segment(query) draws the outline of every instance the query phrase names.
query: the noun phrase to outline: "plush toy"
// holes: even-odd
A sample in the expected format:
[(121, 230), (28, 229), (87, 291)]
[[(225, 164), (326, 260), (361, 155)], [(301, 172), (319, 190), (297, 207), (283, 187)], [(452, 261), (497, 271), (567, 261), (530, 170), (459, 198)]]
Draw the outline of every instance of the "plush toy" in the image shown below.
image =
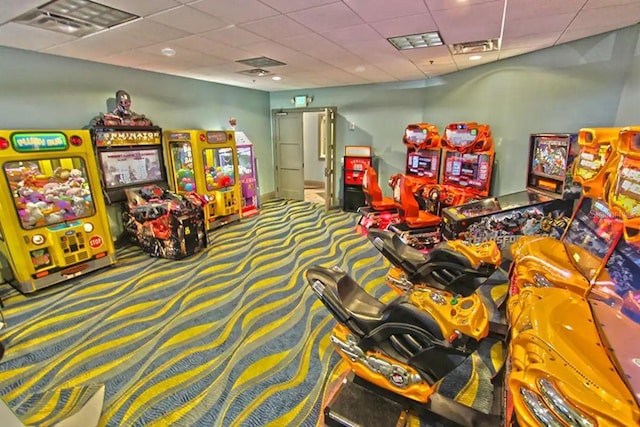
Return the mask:
[[(40, 203), (45, 203), (43, 202), (37, 203), (27, 203), (26, 207), (27, 215), (26, 217), (29, 224), (37, 225), (44, 222), (45, 218), (43, 213), (38, 205)], [(45, 205), (46, 207), (46, 202)]]
[(81, 187), (85, 183), (85, 179), (83, 177), (83, 172), (78, 169), (72, 169), (69, 173), (68, 184), (73, 187)]
[(70, 179), (71, 170), (59, 167), (57, 168), (56, 168), (54, 172), (54, 176), (58, 182), (66, 182)]

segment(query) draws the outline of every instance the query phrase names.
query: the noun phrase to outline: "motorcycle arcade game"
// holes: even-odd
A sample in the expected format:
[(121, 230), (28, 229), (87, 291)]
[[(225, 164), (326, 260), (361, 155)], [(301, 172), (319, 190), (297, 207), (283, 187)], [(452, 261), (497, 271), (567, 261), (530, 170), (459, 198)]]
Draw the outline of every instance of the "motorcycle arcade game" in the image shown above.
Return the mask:
[(165, 131), (168, 155), (168, 166), (172, 189), (179, 194), (196, 194), (203, 200), (206, 229), (210, 231), (232, 222), (240, 220), (242, 211), (240, 189), (240, 183), (238, 179), (238, 155), (236, 149), (235, 131), (182, 130), (176, 131)]
[(407, 147), (405, 174), (393, 176), (389, 182), (393, 190), (393, 199), (399, 214), (399, 220), (388, 224), (387, 229), (399, 235), (406, 244), (421, 250), (427, 251), (440, 241), (440, 229), (439, 204), (427, 196), (433, 187), (437, 186), (440, 173), (441, 143), (440, 137), (436, 126), (425, 123), (408, 125), (402, 141)]
[(638, 425), (640, 421), (640, 377), (638, 373), (640, 341), (630, 338), (640, 335), (640, 287), (637, 280), (640, 275), (640, 127), (623, 128), (618, 142), (619, 160), (609, 180), (611, 191), (602, 199), (582, 198), (561, 247), (550, 247), (544, 238), (529, 242), (530, 250), (514, 252), (514, 267), (511, 273), (510, 297), (507, 311), (511, 324), (510, 356), (507, 366), (504, 404), (506, 425), (532, 426), (541, 425), (621, 426)]
[[(573, 164), (579, 149), (578, 135), (572, 134), (535, 134), (530, 136), (530, 143), (527, 182), (527, 190), (502, 196), (487, 198), (457, 206), (450, 207), (443, 209), (443, 238), (449, 240), (461, 239), (475, 243), (485, 242), (491, 240), (495, 241), (502, 250), (506, 250), (522, 235), (540, 235), (558, 238), (563, 234), (573, 211), (575, 200), (580, 197), (580, 185), (572, 179)], [(581, 136), (592, 135), (585, 132)]]
[(85, 130), (54, 130), (50, 131), (2, 130), (0, 134), (0, 160), (4, 176), (0, 181), (0, 205), (4, 208), (3, 217), (0, 223), (0, 257), (3, 279), (23, 293), (29, 293), (116, 263), (116, 257), (89, 132)]
[(235, 133), (237, 154), (242, 198), (242, 217), (247, 218), (258, 215), (260, 207), (260, 195), (258, 177), (257, 160), (255, 157), (254, 148), (252, 143), (243, 131), (236, 131)]
[(144, 252), (152, 256), (176, 259), (190, 255), (207, 246), (206, 238), (201, 231), (202, 225), (202, 210), (198, 200), (186, 200), (183, 196), (167, 193), (168, 187), (162, 142), (162, 129), (152, 124), (151, 120), (130, 110), (131, 98), (125, 91), (119, 90), (116, 94), (116, 107), (112, 112), (101, 114), (92, 120), (90, 129), (101, 176), (102, 186), (109, 204), (121, 203), (124, 235), (129, 241), (140, 246)]

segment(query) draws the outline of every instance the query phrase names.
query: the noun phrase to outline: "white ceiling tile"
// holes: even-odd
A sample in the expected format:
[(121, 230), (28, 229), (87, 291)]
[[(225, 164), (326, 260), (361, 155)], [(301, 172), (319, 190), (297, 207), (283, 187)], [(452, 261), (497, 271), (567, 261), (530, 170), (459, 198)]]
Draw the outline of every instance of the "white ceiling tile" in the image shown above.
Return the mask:
[(224, 20), (212, 16), (187, 6), (182, 6), (154, 15), (148, 18), (159, 23), (195, 34), (225, 27), (227, 24)]
[(433, 77), (450, 73), (457, 71), (458, 69), (457, 65), (453, 61), (449, 64), (439, 65), (426, 65), (418, 67), (429, 77)]
[(415, 15), (402, 18), (397, 18), (375, 22), (369, 24), (384, 37), (389, 38), (389, 37), (402, 36), (413, 34), (424, 33), (438, 30), (438, 28), (430, 13)]
[(447, 46), (440, 46), (421, 49), (414, 49), (403, 51), (403, 55), (409, 59), (412, 62), (418, 65), (429, 64), (430, 60), (436, 65), (442, 65), (449, 64), (453, 62), (451, 54)]
[(499, 55), (499, 59), (505, 59), (525, 54), (537, 50), (537, 48), (531, 47), (521, 47), (523, 48), (503, 49), (501, 50)]
[(291, 18), (311, 29), (317, 32), (325, 32), (336, 29), (360, 24), (364, 21), (344, 4), (339, 2), (294, 12), (288, 14)]
[(537, 0), (533, 1), (529, 0), (508, 0), (506, 15), (507, 22), (513, 19), (530, 19), (537, 18), (540, 22), (544, 22), (549, 16), (565, 14), (571, 14), (576, 15), (584, 5), (586, 0)]
[(190, 3), (189, 6), (220, 18), (228, 24), (226, 25), (243, 23), (252, 21), (280, 14), (278, 11), (256, 0), (202, 0), (194, 3)]
[(367, 24), (358, 24), (360, 25), (351, 26), (338, 29), (323, 33), (322, 36), (339, 44), (344, 46), (365, 41), (380, 40), (384, 39), (380, 34)]
[(277, 40), (281, 38), (292, 37), (309, 33), (310, 31), (305, 27), (287, 16), (279, 15), (252, 22), (249, 24), (241, 24), (240, 27), (246, 30), (264, 37), (268, 39)]
[(392, 1), (384, 0), (344, 0), (345, 4), (354, 11), (364, 20), (368, 22), (378, 21), (407, 16), (428, 13), (424, 0), (396, 0)]
[(564, 31), (557, 31), (548, 33), (532, 34), (515, 37), (507, 37), (503, 38), (500, 50), (530, 48), (542, 48), (554, 45)]
[(175, 67), (182, 68), (195, 65), (200, 66), (214, 66), (226, 63), (229, 60), (205, 54), (201, 52), (184, 48), (176, 49), (176, 54), (170, 57), (163, 55), (160, 51), (160, 47), (163, 45), (153, 45), (135, 50), (155, 57), (152, 63), (165, 64), (169, 67)]
[(339, 2), (339, 0), (307, 0), (303, 1), (295, 0), (261, 0), (261, 2), (266, 4), (274, 8), (283, 13), (287, 13), (290, 12), (309, 8), (326, 4)]
[(134, 1), (128, 0), (99, 0), (98, 2), (105, 5), (140, 16), (146, 16), (173, 8), (174, 7), (180, 6), (181, 3), (175, 0), (138, 0)]
[(237, 26), (233, 26), (199, 34), (203, 37), (213, 41), (222, 42), (230, 46), (236, 46), (240, 47), (246, 45), (266, 41), (267, 39)]
[(473, 67), (488, 63), (494, 61), (498, 60), (499, 56), (499, 51), (494, 51), (492, 52), (486, 52), (481, 54), (482, 58), (478, 60), (473, 61), (469, 59), (474, 54), (469, 54), (453, 55), (454, 60), (459, 69), (464, 69)]
[(3, 23), (9, 21), (18, 16), (26, 12), (43, 4), (43, 0), (0, 0), (0, 23)]
[(447, 44), (451, 45), (451, 44), (485, 40), (499, 38), (501, 26), (499, 22), (486, 22), (482, 24), (462, 26), (449, 26), (442, 28), (440, 32), (443, 40)]
[(619, 28), (637, 23), (640, 18), (640, 3), (635, 3), (617, 6), (605, 7), (594, 9), (582, 10), (571, 24), (570, 30), (582, 28), (601, 26), (605, 23), (612, 24), (612, 29)]
[(640, 3), (640, 0), (589, 0), (583, 9), (601, 8), (599, 7), (615, 6), (631, 4), (636, 4)]
[(233, 47), (198, 36), (193, 35), (188, 37), (154, 45), (148, 47), (148, 50), (154, 50), (160, 53), (161, 49), (165, 47), (170, 47), (175, 49), (178, 55), (182, 49), (198, 52), (229, 60), (239, 60), (254, 56), (251, 53), (243, 49)]
[(529, 17), (527, 18), (506, 20), (503, 35), (504, 38), (517, 37), (533, 34), (542, 33), (546, 33), (565, 30), (575, 17), (575, 14), (570, 13), (568, 14), (562, 14), (546, 16), (542, 19), (538, 16)]
[(161, 24), (152, 20), (146, 19), (142, 19), (115, 28), (109, 31), (126, 34), (129, 37), (139, 38), (140, 37), (158, 42), (167, 41), (181, 38), (191, 35), (188, 32)]
[(316, 50), (323, 51), (327, 49), (334, 49), (338, 47), (338, 45), (317, 33), (310, 32), (303, 35), (292, 37), (283, 38), (278, 40), (279, 43), (298, 51), (309, 51)]
[(478, 4), (491, 2), (496, 0), (431, 0), (425, 0), (430, 10), (433, 11), (447, 9), (452, 9), (456, 8), (465, 9), (469, 9)]
[(0, 46), (5, 46), (30, 50), (40, 50), (77, 39), (76, 37), (69, 35), (50, 31), (11, 22), (0, 26)]
[(136, 66), (153, 62), (157, 60), (158, 55), (149, 53), (139, 50), (130, 50), (128, 51), (120, 52), (112, 55), (104, 56), (100, 62), (108, 63), (110, 64), (128, 67), (136, 67)]

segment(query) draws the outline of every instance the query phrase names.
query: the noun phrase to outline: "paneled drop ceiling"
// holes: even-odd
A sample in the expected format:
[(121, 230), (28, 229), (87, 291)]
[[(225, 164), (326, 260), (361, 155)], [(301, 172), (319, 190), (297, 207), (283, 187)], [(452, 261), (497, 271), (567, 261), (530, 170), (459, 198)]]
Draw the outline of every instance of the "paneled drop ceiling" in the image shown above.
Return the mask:
[[(640, 0), (269, 0), (96, 0), (96, 2), (138, 16), (126, 23), (81, 37), (68, 33), (43, 29), (14, 21), (18, 16), (47, 4), (47, 0), (0, 0), (0, 45), (133, 68), (270, 91), (402, 81), (430, 78), (635, 24), (640, 20)], [(444, 44), (439, 46), (399, 50), (386, 39), (393, 37), (438, 31)], [(496, 50), (453, 54), (453, 44), (495, 40)], [(240, 73), (255, 68), (237, 61), (266, 56), (287, 65), (259, 67), (267, 73)], [(63, 0), (69, 5), (82, 5), (85, 0)], [(481, 59), (470, 60), (475, 55)]]

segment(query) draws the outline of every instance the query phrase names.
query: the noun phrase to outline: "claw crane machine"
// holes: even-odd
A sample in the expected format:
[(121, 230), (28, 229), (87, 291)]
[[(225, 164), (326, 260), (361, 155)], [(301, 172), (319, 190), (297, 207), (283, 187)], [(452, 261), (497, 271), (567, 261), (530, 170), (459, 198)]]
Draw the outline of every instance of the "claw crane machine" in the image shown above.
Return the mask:
[(91, 139), (88, 130), (0, 130), (0, 160), (3, 176), (0, 180), (0, 208), (3, 214), (0, 226), (0, 262), (3, 279), (24, 293), (30, 293), (116, 263), (116, 258)]
[(257, 160), (255, 157), (253, 144), (249, 139), (244, 132), (240, 131), (235, 132), (238, 162), (242, 199), (242, 217), (247, 218), (259, 214), (259, 189), (257, 169)]
[(206, 230), (209, 231), (240, 219), (242, 215), (242, 209), (238, 168), (238, 156), (234, 131), (214, 130), (166, 130), (164, 134), (167, 154), (167, 165), (169, 173), (169, 180), (172, 190), (182, 194), (193, 193), (202, 199), (205, 213)]

